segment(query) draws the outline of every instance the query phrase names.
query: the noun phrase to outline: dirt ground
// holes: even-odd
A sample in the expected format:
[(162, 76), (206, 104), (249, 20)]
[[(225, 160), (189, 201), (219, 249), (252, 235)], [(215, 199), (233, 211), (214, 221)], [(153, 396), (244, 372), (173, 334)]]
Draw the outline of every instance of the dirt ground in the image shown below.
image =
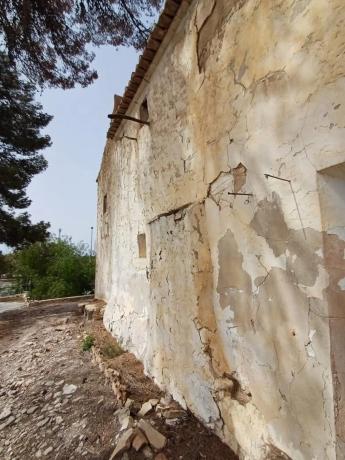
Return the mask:
[[(130, 419), (135, 422), (140, 418), (144, 418), (168, 439), (163, 451), (167, 459), (190, 460), (202, 459), (227, 460), (237, 459), (234, 453), (187, 411), (178, 421), (166, 420), (158, 410), (153, 410), (141, 417), (138, 412), (142, 404), (150, 399), (166, 398), (148, 377), (144, 375), (141, 363), (130, 353), (122, 352), (114, 340), (104, 329), (101, 321), (85, 322), (76, 304), (64, 304), (54, 306), (34, 307), (0, 313), (0, 459), (8, 460), (31, 459), (109, 459), (119, 439), (120, 425), (118, 417), (121, 407), (99, 367), (91, 358), (91, 352), (82, 351), (82, 342), (86, 330), (93, 336), (100, 351), (109, 366), (120, 373), (127, 397), (131, 399)], [(148, 448), (138, 452), (131, 449), (116, 457), (125, 460), (155, 458), (157, 453)], [(172, 409), (178, 409), (178, 405), (172, 401)]]

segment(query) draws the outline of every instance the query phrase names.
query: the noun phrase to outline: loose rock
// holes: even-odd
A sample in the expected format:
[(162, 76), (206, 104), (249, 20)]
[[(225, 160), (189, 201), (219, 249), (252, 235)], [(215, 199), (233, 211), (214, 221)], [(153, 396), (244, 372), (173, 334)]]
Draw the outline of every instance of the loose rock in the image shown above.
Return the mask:
[(137, 430), (137, 431), (132, 443), (132, 447), (137, 451), (141, 450), (140, 449), (148, 444), (147, 438), (146, 437), (141, 430)]
[(167, 419), (166, 418), (165, 423), (170, 426), (175, 426), (179, 424), (180, 420), (181, 419), (174, 418), (176, 419)]
[(155, 407), (159, 402), (159, 400), (157, 399), (150, 399), (149, 402), (151, 405)]
[(73, 394), (77, 390), (77, 386), (72, 384), (65, 384), (63, 387), (63, 394), (65, 395), (69, 395)]
[(1, 431), (5, 428), (10, 425), (15, 421), (15, 417), (13, 416), (9, 416), (11, 417), (8, 417), (6, 421), (2, 424), (0, 426), (0, 431)]
[(49, 421), (49, 418), (48, 417), (40, 421), (37, 425), (37, 427), (41, 428), (42, 427)]
[(124, 407), (119, 409), (115, 412), (115, 415), (118, 421), (121, 426), (121, 430), (126, 429), (130, 426), (133, 421), (132, 417), (130, 417), (130, 413), (128, 408)]
[(125, 403), (125, 407), (128, 408), (129, 408), (133, 405), (134, 401), (135, 400), (133, 400), (129, 398), (128, 398)]
[(140, 420), (138, 425), (139, 427), (144, 433), (148, 440), (150, 444), (153, 448), (158, 450), (163, 449), (166, 444), (167, 440), (165, 436), (160, 433), (148, 423), (144, 420)]
[(164, 411), (163, 412), (163, 416), (167, 419), (185, 418), (187, 417), (187, 413), (183, 410), (175, 409), (169, 409)]
[(129, 449), (131, 445), (131, 442), (133, 438), (134, 434), (134, 429), (130, 428), (121, 435), (118, 442), (116, 447), (113, 452), (109, 460), (113, 460), (118, 455)]
[(63, 422), (63, 418), (61, 416), (57, 416), (55, 420), (57, 424), (61, 424)]
[(148, 446), (147, 446), (143, 449), (142, 453), (143, 452), (144, 457), (148, 459), (152, 459), (153, 457), (153, 453), (150, 447)]
[(50, 447), (48, 447), (44, 452), (45, 457), (47, 455), (53, 451), (53, 449), (50, 445)]
[(10, 407), (6, 407), (1, 411), (0, 416), (0, 421), (5, 419), (11, 415), (11, 409)]
[(29, 413), (29, 415), (34, 413), (38, 408), (38, 406), (33, 406), (29, 408), (26, 412), (28, 415)]
[(149, 401), (148, 401), (144, 403), (141, 408), (137, 415), (141, 417), (143, 417), (152, 410), (153, 407)]

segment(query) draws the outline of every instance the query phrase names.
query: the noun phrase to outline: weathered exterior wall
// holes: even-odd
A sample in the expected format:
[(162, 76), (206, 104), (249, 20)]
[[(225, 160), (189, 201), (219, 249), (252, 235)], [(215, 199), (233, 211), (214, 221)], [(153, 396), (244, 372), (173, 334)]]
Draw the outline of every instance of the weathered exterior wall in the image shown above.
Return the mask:
[[(150, 127), (124, 122), (113, 140), (107, 142), (99, 178), (98, 235), (96, 295), (107, 301), (105, 325), (144, 361), (146, 371), (155, 377), (156, 381), (213, 428), (244, 458), (345, 459), (345, 251), (345, 4), (343, 0), (202, 0), (192, 2), (183, 18), (176, 18), (174, 29), (166, 39), (166, 46), (127, 113), (138, 117), (140, 103), (146, 96), (149, 109)], [(138, 258), (137, 235), (146, 233), (147, 258)], [(108, 205), (103, 210), (105, 193)]]

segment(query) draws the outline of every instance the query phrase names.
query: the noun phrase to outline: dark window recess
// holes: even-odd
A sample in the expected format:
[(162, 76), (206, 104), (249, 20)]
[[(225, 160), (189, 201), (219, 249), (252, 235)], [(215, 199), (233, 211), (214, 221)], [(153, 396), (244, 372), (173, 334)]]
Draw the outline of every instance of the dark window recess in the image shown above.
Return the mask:
[(139, 258), (145, 258), (146, 256), (146, 237), (145, 233), (141, 233), (143, 234), (138, 234), (137, 238), (138, 244)]
[(105, 214), (107, 211), (107, 197), (106, 193), (103, 197), (103, 213)]
[(149, 115), (147, 99), (145, 98), (140, 107), (140, 120), (145, 121), (147, 122), (149, 119)]

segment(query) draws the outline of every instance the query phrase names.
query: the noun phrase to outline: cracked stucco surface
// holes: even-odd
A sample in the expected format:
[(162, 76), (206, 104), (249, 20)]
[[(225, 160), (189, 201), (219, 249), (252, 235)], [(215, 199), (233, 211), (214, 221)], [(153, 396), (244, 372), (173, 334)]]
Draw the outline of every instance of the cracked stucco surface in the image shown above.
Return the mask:
[[(345, 458), (345, 367), (342, 356), (345, 345), (344, 277), (345, 269), (345, 90), (345, 5), (343, 0), (293, 0), (194, 1), (168, 40), (169, 44), (129, 111), (137, 117), (141, 100), (147, 96), (151, 127), (123, 123), (116, 139), (107, 141), (99, 179), (97, 266), (96, 294), (107, 301), (105, 324), (125, 345), (144, 361), (146, 372), (222, 436), (242, 457), (247, 459), (280, 458), (329, 460)], [(146, 233), (147, 259), (138, 258), (137, 234)], [(103, 213), (103, 194), (107, 194), (108, 209)]]

